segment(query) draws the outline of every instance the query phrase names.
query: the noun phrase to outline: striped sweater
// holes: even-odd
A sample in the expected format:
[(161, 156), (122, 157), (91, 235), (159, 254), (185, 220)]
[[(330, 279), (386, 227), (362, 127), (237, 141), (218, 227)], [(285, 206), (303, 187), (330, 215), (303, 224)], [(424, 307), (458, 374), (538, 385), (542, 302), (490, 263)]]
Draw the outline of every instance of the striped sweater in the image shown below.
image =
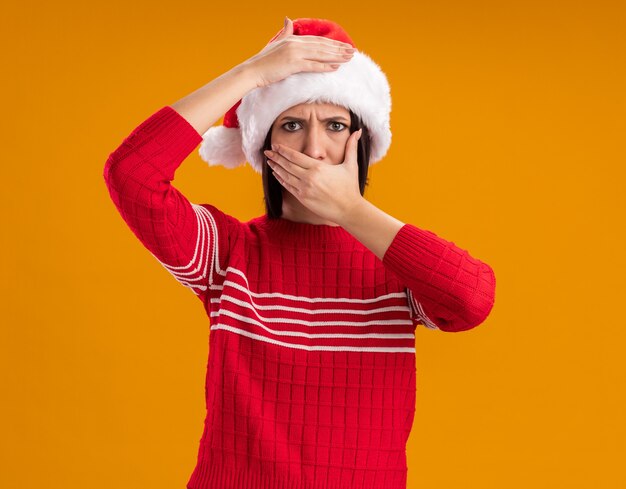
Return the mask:
[(187, 483), (187, 489), (291, 489), (406, 488), (406, 443), (414, 420), (416, 387), (415, 328), (419, 325), (448, 332), (465, 331), (482, 323), (491, 311), (495, 296), (495, 278), (492, 268), (459, 247), (429, 231), (405, 223), (394, 238), (382, 261), (340, 226), (316, 225), (262, 216), (243, 222), (209, 204), (193, 204), (171, 184), (176, 170), (203, 138), (175, 109), (165, 105), (137, 127), (107, 159), (103, 175), (111, 198), (126, 224), (163, 267), (201, 300), (210, 322), (208, 363), (205, 383), (206, 415), (195, 467)]

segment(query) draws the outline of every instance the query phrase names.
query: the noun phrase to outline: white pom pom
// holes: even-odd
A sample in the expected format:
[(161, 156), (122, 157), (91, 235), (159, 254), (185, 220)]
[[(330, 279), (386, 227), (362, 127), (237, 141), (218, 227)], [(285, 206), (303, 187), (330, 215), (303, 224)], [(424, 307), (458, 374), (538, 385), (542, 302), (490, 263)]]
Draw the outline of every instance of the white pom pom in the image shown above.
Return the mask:
[(209, 128), (203, 135), (203, 140), (200, 146), (199, 151), (201, 159), (205, 161), (211, 166), (221, 165), (230, 169), (233, 169), (245, 163), (246, 159), (242, 147), (241, 131), (237, 128), (228, 128), (222, 125)]

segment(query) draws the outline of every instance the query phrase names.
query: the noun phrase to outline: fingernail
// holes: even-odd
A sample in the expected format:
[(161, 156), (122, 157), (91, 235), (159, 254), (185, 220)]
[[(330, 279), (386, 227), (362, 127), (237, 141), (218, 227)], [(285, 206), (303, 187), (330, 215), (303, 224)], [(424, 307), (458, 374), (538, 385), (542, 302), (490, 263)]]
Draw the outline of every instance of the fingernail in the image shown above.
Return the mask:
[(272, 142), (271, 146), (274, 151), (277, 151), (277, 145), (273, 143)]

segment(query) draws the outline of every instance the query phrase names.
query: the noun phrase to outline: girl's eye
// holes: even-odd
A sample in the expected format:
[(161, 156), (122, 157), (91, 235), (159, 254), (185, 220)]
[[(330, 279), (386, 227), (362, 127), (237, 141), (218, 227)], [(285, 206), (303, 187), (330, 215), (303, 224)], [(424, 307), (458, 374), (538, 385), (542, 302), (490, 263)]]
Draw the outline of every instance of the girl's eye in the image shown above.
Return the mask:
[(337, 132), (341, 131), (343, 128), (347, 127), (346, 125), (340, 122), (335, 121), (331, 121), (331, 124), (336, 124), (340, 126), (342, 126), (341, 127), (337, 129)]
[[(331, 130), (334, 132), (339, 132), (343, 130), (343, 129), (347, 127), (346, 125), (340, 122), (334, 121), (332, 121), (328, 124), (332, 125), (336, 128)], [(289, 132), (294, 132), (295, 130), (294, 126), (291, 125), (294, 124), (301, 124), (297, 121), (289, 121), (282, 125), (283, 129), (284, 128)], [(339, 127), (336, 126), (338, 125)]]
[[(282, 126), (286, 128), (288, 126), (292, 124), (299, 124), (298, 122), (294, 121), (290, 121), (286, 123)], [(294, 132), (290, 130), (292, 129), (286, 129), (290, 132)]]

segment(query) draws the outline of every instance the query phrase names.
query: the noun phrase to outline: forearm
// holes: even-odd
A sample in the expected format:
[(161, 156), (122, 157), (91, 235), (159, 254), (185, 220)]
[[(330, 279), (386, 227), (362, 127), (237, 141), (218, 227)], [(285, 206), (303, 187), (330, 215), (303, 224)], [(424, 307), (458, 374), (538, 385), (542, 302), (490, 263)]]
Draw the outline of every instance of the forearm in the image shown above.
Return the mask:
[(201, 136), (221, 117), (246, 94), (257, 86), (253, 73), (245, 62), (240, 64), (188, 95), (170, 105), (192, 125)]
[(462, 331), (480, 324), (489, 314), (495, 299), (495, 274), (489, 265), (473, 257), (465, 250), (427, 230), (421, 229), (411, 224), (404, 224), (363, 198), (356, 203), (339, 224), (376, 255), (390, 271), (394, 273), (404, 285), (410, 289), (430, 318), (440, 329), (451, 331)]
[(339, 224), (365, 246), (369, 249), (382, 261), (385, 253), (391, 243), (398, 232), (405, 223), (386, 213), (362, 197), (344, 217), (344, 218)]

